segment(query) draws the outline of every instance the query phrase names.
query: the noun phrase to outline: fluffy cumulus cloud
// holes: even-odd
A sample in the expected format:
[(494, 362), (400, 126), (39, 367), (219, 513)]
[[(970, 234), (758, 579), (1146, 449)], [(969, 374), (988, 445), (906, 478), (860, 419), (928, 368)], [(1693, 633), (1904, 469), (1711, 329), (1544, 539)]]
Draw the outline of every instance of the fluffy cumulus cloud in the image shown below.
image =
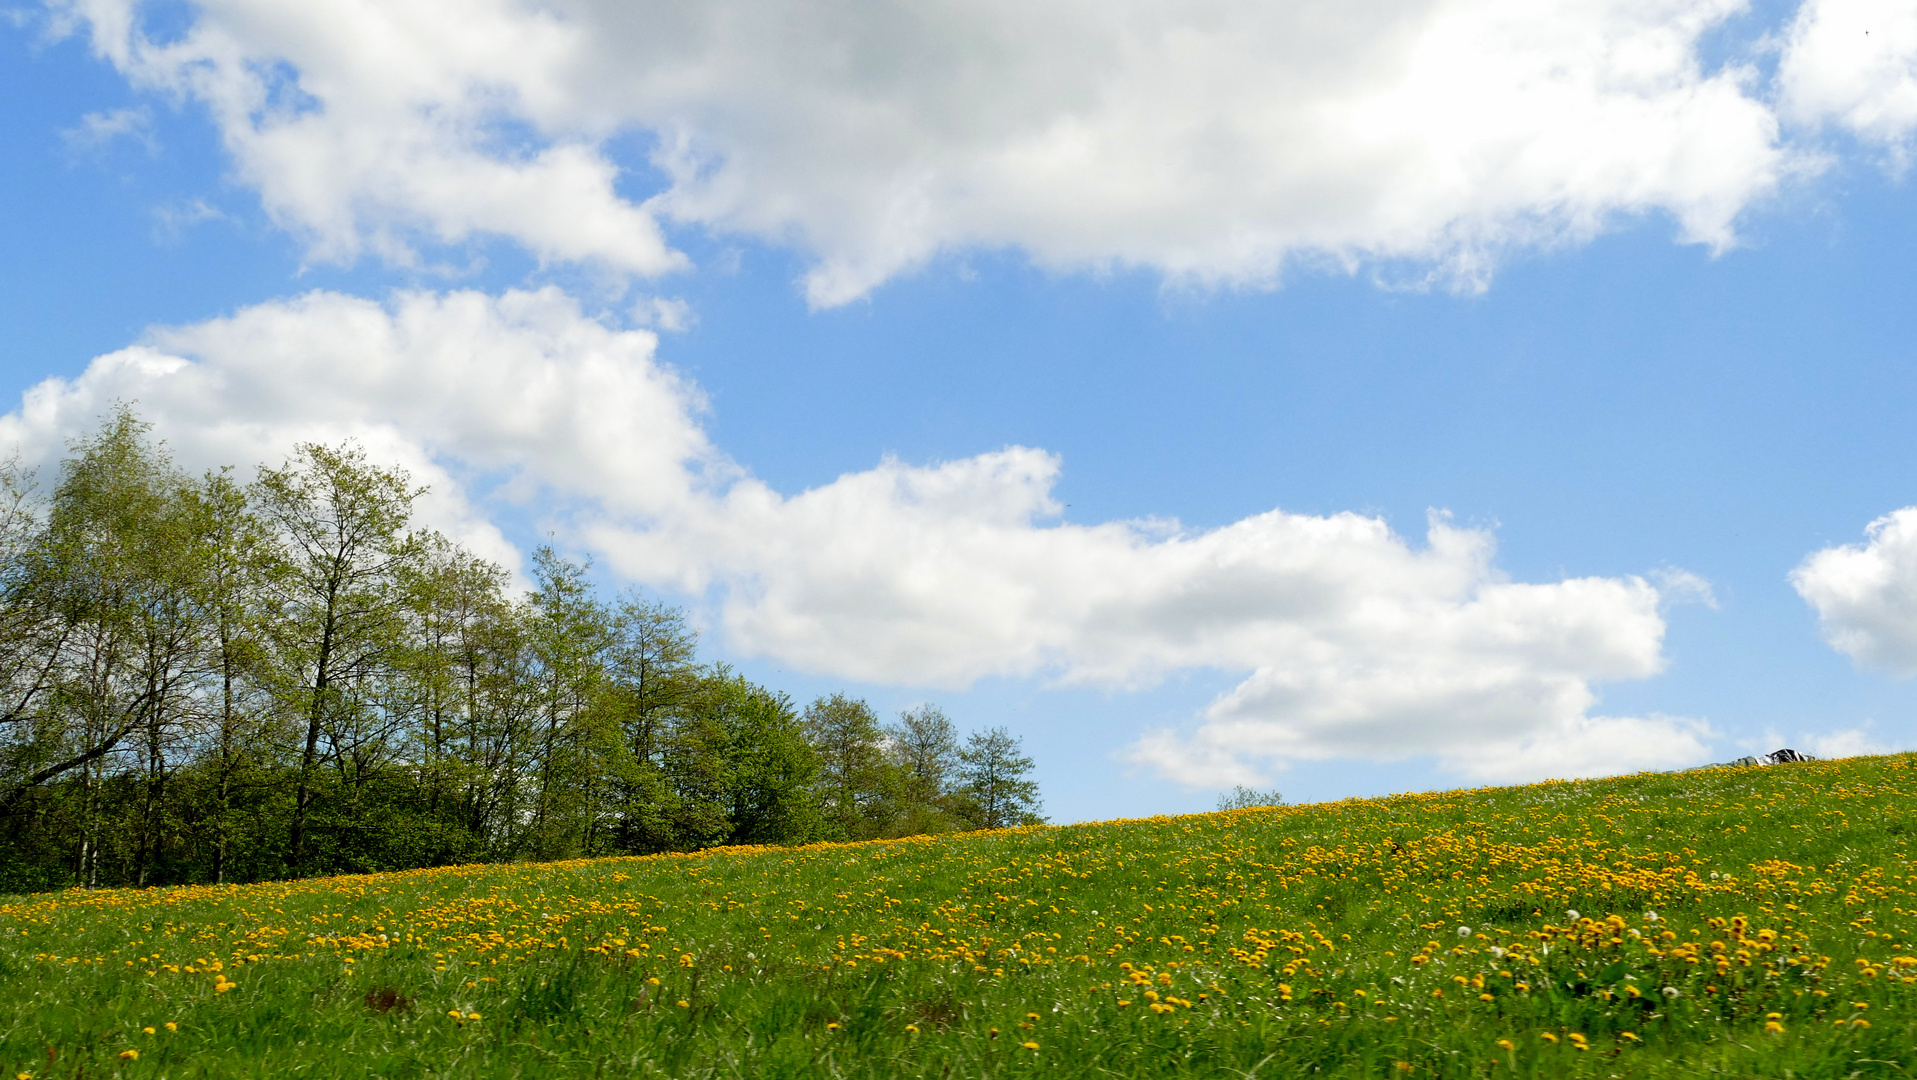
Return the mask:
[(140, 344), (97, 358), (74, 380), (50, 378), (26, 392), (18, 409), (0, 418), (0, 447), (17, 448), (23, 465), (44, 468), (58, 460), (70, 438), (93, 428), (118, 402), (132, 403), (184, 466), (194, 470), (279, 462), (298, 441), (358, 441), (377, 460), (399, 464), (432, 489), (421, 510), (428, 521), (488, 557), (513, 566), (519, 556), (492, 522), (501, 501), (522, 502), (544, 489), (565, 496), (616, 492), (621, 507), (643, 511), (681, 503), (687, 482), (717, 460), (697, 422), (698, 391), (652, 360), (656, 338), (646, 331), (615, 331), (582, 316), (571, 299), (550, 290), (490, 297), (475, 293), (399, 295), (389, 306), (327, 292), (249, 308), (231, 317), (152, 333)]
[(1864, 543), (1827, 548), (1811, 554), (1792, 572), (1790, 580), (1798, 593), (1816, 611), (1823, 635), (1832, 647), (1851, 657), (1860, 666), (1903, 676), (1917, 675), (1917, 507), (1907, 507), (1870, 522)]
[(96, 359), (76, 378), (43, 381), (0, 421), (0, 441), (43, 466), (118, 401), (133, 401), (188, 466), (275, 461), (296, 441), (355, 439), (434, 486), (424, 516), (489, 556), (515, 558), (493, 521), (507, 502), (525, 504), (626, 577), (709, 602), (732, 648), (835, 676), (872, 682), (954, 687), (993, 675), (1125, 689), (1193, 668), (1241, 675), (1186, 735), (1158, 732), (1131, 752), (1172, 778), (1199, 785), (1255, 779), (1275, 761), (1434, 755), (1465, 775), (1490, 779), (1614, 771), (1701, 759), (1700, 728), (1683, 720), (1593, 716), (1594, 684), (1658, 672), (1664, 627), (1658, 587), (1634, 577), (1515, 583), (1496, 569), (1492, 537), (1433, 516), (1422, 544), (1408, 541), (1375, 517), (1268, 513), (1202, 532), (1162, 520), (1067, 524), (1053, 495), (1059, 460), (1020, 446), (933, 466), (888, 461), (796, 495), (774, 492), (706, 440), (698, 389), (657, 361), (652, 333), (608, 327), (553, 289), (501, 295), (403, 293), (384, 304), (324, 292), (246, 309), (224, 319), (151, 333), (141, 344)]
[[(1141, 266), (1196, 283), (1268, 284), (1291, 262), (1388, 265), (1465, 284), (1481, 281), (1501, 252), (1588, 238), (1617, 214), (1668, 213), (1685, 239), (1723, 248), (1741, 211), (1774, 189), (1791, 166), (1771, 110), (1745, 67), (1706, 68), (1698, 41), (1743, 6), (1742, 0), (1213, 0), (1033, 0), (644, 0), (197, 1), (185, 32), (159, 39), (142, 32), (142, 0), (46, 0), (134, 82), (208, 107), (243, 179), (319, 258), (413, 257), (419, 243), (504, 235), (547, 260), (592, 262), (643, 275), (683, 265), (658, 227), (665, 219), (796, 246), (815, 260), (805, 285), (815, 304), (841, 303), (943, 252), (1012, 247), (1051, 267)], [(649, 141), (661, 184), (635, 193), (607, 155), (611, 139), (634, 134)]]
[(1781, 96), (1787, 115), (1803, 123), (1834, 125), (1861, 137), (1902, 151), (1917, 123), (1917, 7), (1904, 0), (1806, 0), (1789, 31), (1779, 69)]

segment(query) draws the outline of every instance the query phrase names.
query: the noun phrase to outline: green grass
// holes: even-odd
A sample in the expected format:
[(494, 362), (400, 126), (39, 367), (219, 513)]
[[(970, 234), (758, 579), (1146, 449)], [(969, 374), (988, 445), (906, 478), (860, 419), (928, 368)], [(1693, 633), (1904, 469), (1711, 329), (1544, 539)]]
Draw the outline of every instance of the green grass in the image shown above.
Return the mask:
[(1917, 874), (1909, 853), (1917, 759), (1906, 756), (1528, 786), (914, 840), (534, 865), (472, 867), (246, 886), (43, 894), (0, 901), (0, 1060), (7, 1076), (409, 1077), (1562, 1076), (1902, 1076), (1917, 1066)]

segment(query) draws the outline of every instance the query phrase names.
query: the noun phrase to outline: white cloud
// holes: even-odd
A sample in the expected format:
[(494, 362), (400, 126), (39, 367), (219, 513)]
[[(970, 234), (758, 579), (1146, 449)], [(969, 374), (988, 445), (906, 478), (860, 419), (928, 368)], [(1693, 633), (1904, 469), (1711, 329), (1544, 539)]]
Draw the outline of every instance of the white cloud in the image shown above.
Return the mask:
[(1667, 604), (1697, 603), (1711, 610), (1718, 610), (1718, 603), (1714, 590), (1708, 580), (1692, 572), (1674, 567), (1664, 567), (1652, 572), (1649, 578), (1657, 585), (1660, 595)]
[(1865, 543), (1826, 548), (1810, 555), (1789, 575), (1792, 586), (1817, 613), (1824, 640), (1862, 667), (1902, 676), (1917, 675), (1917, 507), (1906, 507), (1869, 523)]
[[(1698, 40), (1743, 6), (1742, 0), (1361, 0), (1357, 2), (974, 0), (800, 3), (795, 0), (390, 0), (380, 3), (201, 0), (193, 26), (179, 39), (156, 43), (140, 34), (140, 0), (46, 0), (92, 33), (96, 49), (139, 84), (205, 103), (219, 126), (240, 178), (257, 188), (274, 218), (309, 239), (315, 258), (412, 257), (417, 241), (456, 242), (483, 232), (509, 237), (550, 261), (588, 260), (647, 275), (681, 265), (656, 226), (660, 216), (798, 247), (816, 259), (805, 286), (815, 304), (841, 304), (943, 252), (1016, 247), (1050, 268), (1138, 266), (1197, 283), (1268, 285), (1291, 263), (1400, 265), (1459, 284), (1478, 284), (1507, 250), (1582, 241), (1619, 214), (1669, 213), (1686, 241), (1728, 246), (1738, 214), (1776, 188), (1791, 163), (1745, 68), (1704, 69)], [(605, 148), (614, 135), (649, 134), (667, 186), (643, 202), (622, 191)]]
[(279, 461), (297, 441), (358, 439), (376, 459), (400, 463), (433, 490), (422, 510), (427, 519), (489, 557), (514, 565), (518, 555), (490, 520), (480, 496), (521, 499), (541, 487), (567, 495), (617, 492), (621, 507), (638, 511), (683, 503), (685, 484), (715, 457), (695, 419), (701, 403), (697, 390), (651, 360), (656, 338), (646, 331), (616, 331), (581, 316), (576, 304), (554, 289), (493, 298), (473, 293), (399, 295), (389, 306), (325, 292), (244, 309), (230, 318), (153, 332), (140, 344), (97, 358), (74, 380), (51, 378), (25, 392), (20, 408), (0, 418), (0, 446), (17, 446), (28, 465), (57, 462), (67, 440), (93, 427), (119, 401), (133, 402), (185, 466), (196, 469)]
[(1188, 789), (1216, 788), (1230, 786), (1260, 787), (1270, 782), (1269, 773), (1247, 761), (1237, 748), (1182, 738), (1170, 730), (1158, 730), (1146, 734), (1124, 749), (1120, 756), (1132, 765), (1146, 768)]
[(48, 0), (56, 10), (91, 26), (95, 48), (139, 86), (196, 101), (210, 110), (242, 181), (258, 189), (268, 214), (306, 239), (316, 260), (351, 260), (367, 249), (400, 263), (413, 262), (416, 239), (455, 244), (481, 234), (498, 234), (520, 243), (542, 260), (598, 263), (633, 274), (658, 274), (684, 265), (683, 257), (668, 248), (651, 213), (615, 192), (616, 169), (600, 151), (590, 103), (570, 100), (554, 113), (556, 85), (590, 28), (566, 23), (548, 11), (509, 0), (286, 4), (263, 0), (213, 1), (200, 6), (194, 24), (178, 39), (157, 42), (143, 34), (138, 0)]
[(1402, 718), (1384, 718), (1392, 731), (1362, 723), (1314, 746), (1313, 734), (1283, 712), (1252, 718), (1249, 723), (1219, 720), (1220, 708), (1214, 704), (1204, 725), (1189, 739), (1166, 730), (1150, 732), (1127, 748), (1121, 757), (1135, 765), (1146, 767), (1190, 789), (1269, 783), (1272, 772), (1297, 760), (1341, 758), (1386, 761), (1432, 755), (1444, 771), (1475, 781), (1495, 784), (1596, 777), (1697, 764), (1707, 758), (1713, 730), (1701, 720), (1657, 714), (1645, 717), (1588, 716), (1585, 707), (1531, 710), (1515, 726), (1501, 730), (1469, 713), (1430, 716), (1406, 723)]
[(1173, 778), (1200, 785), (1251, 781), (1273, 763), (1341, 757), (1379, 760), (1429, 754), (1471, 778), (1506, 778), (1616, 771), (1701, 758), (1697, 726), (1683, 720), (1592, 717), (1596, 682), (1647, 677), (1662, 668), (1659, 590), (1639, 577), (1513, 583), (1495, 568), (1491, 535), (1432, 516), (1424, 545), (1412, 545), (1376, 517), (1269, 512), (1213, 530), (1188, 530), (1169, 520), (1063, 524), (1052, 492), (1061, 465), (1053, 455), (1020, 446), (926, 467), (890, 461), (791, 497), (770, 490), (707, 442), (698, 389), (656, 362), (652, 333), (616, 330), (584, 316), (562, 292), (404, 294), (384, 305), (325, 292), (245, 309), (228, 318), (152, 333), (144, 343), (98, 358), (75, 380), (47, 379), (0, 421), (0, 444), (20, 444), (25, 461), (47, 463), (118, 400), (134, 401), (185, 462), (196, 467), (277, 459), (295, 440), (355, 438), (434, 485), (427, 517), (492, 557), (513, 558), (491, 518), (496, 498), (524, 500), (626, 577), (711, 599), (732, 648), (845, 679), (935, 687), (1000, 676), (1127, 689), (1196, 667), (1243, 674), (1243, 682), (1213, 703), (1190, 738), (1155, 733), (1133, 751)]
[(159, 206), (153, 210), (156, 237), (165, 242), (178, 242), (188, 231), (201, 224), (213, 221), (232, 221), (231, 217), (221, 210), (200, 199), (194, 199), (185, 203)]
[(1779, 68), (1779, 83), (1785, 115), (1798, 122), (1841, 126), (1859, 137), (1896, 146), (1904, 142), (1917, 125), (1917, 7), (1905, 0), (1806, 0), (1789, 30)]
[(62, 139), (71, 150), (92, 150), (123, 138), (132, 140), (144, 147), (149, 154), (158, 153), (159, 144), (152, 130), (151, 114), (144, 106), (84, 114), (78, 125), (62, 132)]
[(629, 315), (637, 325), (656, 328), (669, 333), (681, 333), (689, 330), (697, 324), (697, 315), (689, 303), (683, 299), (652, 296), (640, 298), (632, 307)]
[(1864, 726), (1808, 736), (1802, 741), (1805, 751), (1820, 759), (1831, 759), (1882, 754), (1893, 752), (1893, 748), (1874, 737), (1868, 724)]

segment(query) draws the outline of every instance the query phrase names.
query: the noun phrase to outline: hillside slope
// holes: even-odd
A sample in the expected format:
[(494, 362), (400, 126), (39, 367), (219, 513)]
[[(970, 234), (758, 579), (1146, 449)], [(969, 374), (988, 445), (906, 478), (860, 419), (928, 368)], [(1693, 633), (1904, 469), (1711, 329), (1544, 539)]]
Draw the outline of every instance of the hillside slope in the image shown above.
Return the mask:
[(1902, 756), (1415, 795), (1260, 810), (868, 843), (516, 866), (478, 866), (245, 886), (45, 894), (0, 900), (0, 1063), (8, 1075), (49, 1076), (1025, 1076), (1486, 1076), (1903, 1075), (1917, 1064), (1917, 883), (1910, 857), (1917, 758)]

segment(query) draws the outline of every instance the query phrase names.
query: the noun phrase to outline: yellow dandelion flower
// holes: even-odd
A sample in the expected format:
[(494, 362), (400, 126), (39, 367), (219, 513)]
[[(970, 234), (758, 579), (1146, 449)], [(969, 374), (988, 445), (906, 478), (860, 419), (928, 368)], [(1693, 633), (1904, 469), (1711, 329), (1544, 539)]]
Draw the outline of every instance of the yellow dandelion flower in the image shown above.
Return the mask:
[(1039, 1050), (1039, 1044), (1032, 1041), (1028, 1041), (1021, 1044), (1023, 1048), (1035, 1051)]
[(156, 1028), (152, 1026), (147, 1026), (142, 1028), (142, 1032), (147, 1035), (152, 1035), (156, 1034)]
[(904, 1030), (908, 1033), (915, 1034), (919, 1033), (920, 1030), (916, 1024), (907, 1024)]
[(1496, 1041), (1496, 1045), (1504, 1050), (1511, 1051), (1515, 1049), (1515, 1045), (1510, 1039), (1500, 1039)]
[(141, 1053), (136, 1049), (128, 1049), (121, 1052), (119, 1056), (121, 1059), (132, 1060), (137, 1060)]
[(169, 1032), (178, 1032), (178, 1026), (177, 1022), (167, 1022), (164, 1026)]

